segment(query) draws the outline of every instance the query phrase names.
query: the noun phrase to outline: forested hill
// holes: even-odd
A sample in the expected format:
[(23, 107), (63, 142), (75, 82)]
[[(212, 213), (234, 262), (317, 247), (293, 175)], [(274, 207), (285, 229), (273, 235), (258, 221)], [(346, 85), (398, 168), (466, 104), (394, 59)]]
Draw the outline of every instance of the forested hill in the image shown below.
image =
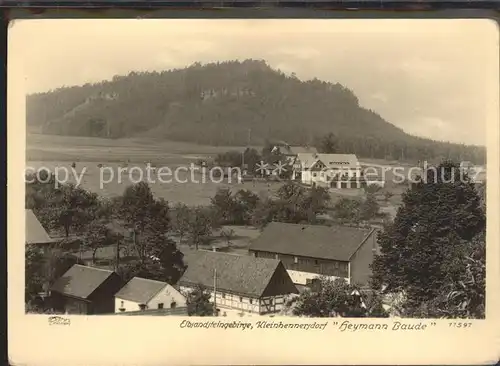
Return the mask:
[(354, 152), (361, 156), (384, 158), (411, 158), (416, 155), (420, 158), (455, 155), (472, 160), (484, 159), (483, 149), (436, 142), (411, 136), (383, 119), (374, 112), (360, 107), (356, 96), (344, 86), (316, 80), (301, 81), (293, 75), (289, 76), (268, 66), (264, 61), (247, 60), (242, 62), (234, 61), (202, 65), (198, 63), (186, 68), (155, 72), (133, 72), (126, 76), (116, 76), (110, 81), (58, 89), (50, 92), (31, 95), (27, 97), (27, 123), (29, 129), (51, 134), (105, 137), (113, 138), (146, 136), (214, 145), (261, 145), (267, 140), (283, 140), (290, 144), (318, 144), (318, 139), (331, 133), (335, 135), (335, 148), (347, 152)]

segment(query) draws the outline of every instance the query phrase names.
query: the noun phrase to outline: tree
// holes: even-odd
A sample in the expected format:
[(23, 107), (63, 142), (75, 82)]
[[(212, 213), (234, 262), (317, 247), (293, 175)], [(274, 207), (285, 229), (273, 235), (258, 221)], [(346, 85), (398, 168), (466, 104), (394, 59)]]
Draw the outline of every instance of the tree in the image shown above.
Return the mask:
[(312, 187), (309, 191), (307, 195), (303, 199), (301, 205), (302, 209), (307, 213), (307, 221), (310, 223), (316, 223), (318, 214), (323, 214), (331, 201), (331, 197), (327, 189), (322, 187)]
[(235, 232), (233, 229), (227, 228), (229, 229), (223, 229), (221, 232), (221, 237), (223, 237), (226, 241), (228, 245), (232, 242), (231, 241), (235, 236)]
[(239, 207), (236, 212), (237, 216), (234, 221), (241, 224), (248, 224), (251, 222), (253, 213), (257, 206), (260, 200), (258, 195), (254, 193), (250, 190), (238, 190), (234, 196), (234, 199)]
[(403, 294), (406, 300), (404, 306), (407, 316), (414, 316), (420, 307), (429, 305), (447, 291), (450, 285), (460, 283), (463, 279), (461, 274), (466, 273), (468, 262), (463, 252), (475, 252), (480, 246), (481, 241), (472, 239), (485, 230), (485, 216), (480, 204), (480, 197), (466, 175), (460, 178), (459, 166), (450, 162), (444, 162), (437, 167), (430, 168), (425, 172), (420, 182), (412, 186), (403, 196), (403, 204), (393, 222), (387, 225), (377, 238), (380, 249), (380, 255), (376, 256), (373, 265), (373, 287), (388, 293)]
[(47, 202), (51, 201), (58, 192), (55, 174), (49, 174), (45, 171), (42, 170), (38, 176), (34, 174), (28, 175), (25, 178), (25, 207), (28, 209), (33, 209), (35, 212), (40, 209), (46, 206)]
[(98, 221), (93, 221), (88, 227), (82, 238), (82, 243), (84, 248), (92, 251), (92, 261), (95, 265), (96, 255), (97, 251), (101, 248), (115, 244), (120, 242), (124, 237), (110, 228), (109, 226), (102, 222)]
[(257, 168), (257, 164), (262, 160), (262, 157), (256, 149), (251, 148), (247, 148), (244, 152), (244, 163), (247, 167), (247, 172), (251, 174), (255, 174)]
[(317, 222), (317, 215), (324, 212), (327, 207), (330, 200), (330, 196), (327, 190), (321, 187), (314, 187), (311, 189), (306, 189), (291, 182), (287, 182), (277, 190), (277, 199), (261, 199), (253, 211), (252, 222), (255, 226), (261, 228), (271, 221), (291, 223), (306, 223), (313, 224)]
[(435, 298), (420, 304), (415, 304), (414, 307), (408, 307), (404, 310), (407, 316), (433, 318), (469, 318), (483, 319), (485, 316), (485, 288), (486, 266), (485, 253), (486, 255), (485, 238), (485, 232), (481, 232), (469, 242), (462, 242), (458, 258), (452, 262), (447, 270), (448, 274), (440, 294)]
[(334, 206), (334, 212), (335, 218), (342, 220), (340, 221), (355, 222), (359, 222), (360, 215), (361, 203), (357, 200), (350, 199), (346, 198), (341, 198)]
[(212, 211), (208, 208), (200, 206), (192, 209), (191, 208), (188, 235), (190, 245), (194, 245), (197, 250), (199, 247), (199, 245), (206, 243), (210, 237), (212, 233), (213, 223), (213, 215)]
[(325, 153), (330, 154), (339, 152), (338, 145), (337, 137), (332, 133), (330, 133), (323, 137), (323, 138), (319, 139), (318, 145), (318, 149), (321, 153)]
[(52, 174), (49, 176), (42, 173), (39, 178), (35, 176), (28, 176), (27, 178), (25, 199), (27, 208), (31, 208), (40, 219), (43, 225), (51, 230), (63, 229), (67, 238), (72, 230), (77, 232), (82, 230), (86, 225), (98, 216), (104, 214), (102, 203), (97, 195), (86, 190), (71, 183), (63, 184), (56, 182), (56, 177)]
[(385, 192), (384, 193), (384, 198), (386, 201), (387, 202), (389, 201), (392, 196), (393, 198), (393, 193), (392, 193), (388, 191), (387, 191)]
[(211, 200), (212, 207), (214, 208), (214, 213), (218, 216), (220, 224), (233, 224), (237, 215), (240, 214), (238, 211), (240, 207), (237, 204), (231, 193), (230, 189), (226, 188), (218, 188), (215, 195)]
[(275, 202), (271, 199), (267, 198), (265, 199), (261, 199), (253, 212), (251, 220), (253, 226), (257, 228), (262, 229), (270, 222), (274, 220), (273, 219), (275, 214)]
[(147, 237), (165, 238), (165, 235), (170, 228), (170, 220), (168, 203), (162, 199), (155, 199), (147, 183), (141, 182), (127, 188), (121, 198), (120, 206), (118, 210), (119, 215), (124, 224), (132, 233), (138, 257), (142, 262), (146, 258), (151, 255), (153, 251), (157, 251), (152, 242), (147, 240)]
[(202, 285), (198, 285), (192, 290), (186, 294), (186, 300), (188, 311), (188, 316), (212, 316), (214, 311), (213, 306), (210, 302), (211, 295), (209, 291)]
[(25, 300), (27, 304), (31, 301), (43, 290), (43, 286), (46, 281), (45, 264), (45, 259), (42, 250), (35, 245), (27, 245), (25, 251)]
[(66, 253), (54, 253), (49, 260), (51, 272), (50, 270), (50, 276), (49, 281), (51, 285), (57, 280), (75, 264), (85, 264), (78, 257), (72, 254)]
[[(363, 303), (359, 290), (355, 286), (348, 284), (344, 279), (337, 279), (333, 280), (326, 277), (320, 277), (318, 288), (314, 290), (309, 289), (300, 294), (295, 301), (293, 311), (294, 315), (312, 317), (363, 317), (372, 315)], [(377, 314), (373, 311), (373, 315)]]
[(374, 194), (369, 193), (366, 198), (361, 204), (359, 208), (359, 218), (362, 220), (369, 220), (375, 218), (379, 213), (380, 207), (374, 195)]
[(190, 218), (190, 210), (188, 206), (184, 204), (178, 203), (173, 208), (171, 211), (171, 223), (173, 231), (177, 233), (179, 237), (179, 244), (182, 244), (182, 240), (189, 230)]

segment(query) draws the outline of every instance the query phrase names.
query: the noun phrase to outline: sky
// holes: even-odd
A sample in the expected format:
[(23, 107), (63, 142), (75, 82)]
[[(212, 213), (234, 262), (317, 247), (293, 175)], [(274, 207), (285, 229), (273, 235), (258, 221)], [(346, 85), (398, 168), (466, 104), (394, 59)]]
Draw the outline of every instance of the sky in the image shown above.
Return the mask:
[(107, 19), (83, 20), (30, 20), (16, 21), (10, 28), (10, 46), (22, 59), (27, 93), (46, 91), (54, 88), (100, 81), (133, 71), (162, 70), (187, 66), (195, 62), (206, 62), (253, 58), (266, 60), (272, 66), (305, 80), (313, 78), (340, 83), (354, 91), (363, 107), (374, 110), (391, 123), (415, 135), (441, 140), (484, 145), (486, 140), (487, 99), (492, 83), (498, 83), (498, 29), (493, 21), (485, 20), (278, 20), (237, 20), (231, 19), (163, 20), (111, 20)]

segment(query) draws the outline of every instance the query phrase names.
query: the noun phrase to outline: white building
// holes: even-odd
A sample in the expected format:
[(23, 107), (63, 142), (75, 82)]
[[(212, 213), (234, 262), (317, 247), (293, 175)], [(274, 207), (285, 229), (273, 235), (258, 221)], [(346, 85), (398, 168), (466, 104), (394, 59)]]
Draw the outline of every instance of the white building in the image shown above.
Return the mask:
[(145, 310), (182, 307), (186, 307), (186, 299), (181, 293), (172, 286), (165, 282), (158, 281), (137, 277), (133, 277), (115, 296), (115, 312), (125, 312)]
[(192, 291), (199, 284), (211, 292), (210, 302), (215, 303), (219, 316), (255, 316), (276, 314), (283, 310), (288, 296), (299, 293), (283, 265), (279, 260), (253, 257), (249, 256), (199, 250), (200, 251), (189, 251), (185, 253), (184, 259), (188, 266), (179, 283), (181, 291)]
[(361, 188), (363, 179), (362, 174), (362, 170), (356, 155), (352, 154), (326, 154), (304, 153), (298, 153), (293, 166), (292, 180), (298, 179), (303, 183), (309, 185), (327, 186), (333, 188)]

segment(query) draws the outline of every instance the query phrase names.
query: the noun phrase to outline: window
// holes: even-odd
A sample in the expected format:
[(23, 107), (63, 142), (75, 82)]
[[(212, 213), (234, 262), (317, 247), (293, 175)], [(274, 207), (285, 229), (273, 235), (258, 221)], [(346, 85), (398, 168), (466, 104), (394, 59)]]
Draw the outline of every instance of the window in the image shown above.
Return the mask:
[(249, 300), (250, 304), (253, 304), (253, 299), (251, 299)]
[(270, 301), (270, 305), (273, 305), (273, 298), (271, 298)]
[(239, 298), (240, 302), (243, 302), (243, 298), (241, 297)]
[(226, 294), (224, 292), (222, 295), (222, 298), (226, 298)]
[(313, 173), (313, 177), (317, 177), (317, 173)]
[(164, 308), (164, 304), (163, 303), (159, 303), (158, 305), (158, 309), (163, 309)]
[(124, 301), (121, 301), (121, 306), (123, 309), (124, 305)]
[(172, 302), (170, 305), (170, 306), (172, 309), (176, 308), (176, 302)]
[(314, 262), (315, 265), (318, 265), (319, 263), (318, 259), (317, 261), (316, 259)]
[(294, 263), (297, 264), (298, 264), (298, 257), (294, 257)]

